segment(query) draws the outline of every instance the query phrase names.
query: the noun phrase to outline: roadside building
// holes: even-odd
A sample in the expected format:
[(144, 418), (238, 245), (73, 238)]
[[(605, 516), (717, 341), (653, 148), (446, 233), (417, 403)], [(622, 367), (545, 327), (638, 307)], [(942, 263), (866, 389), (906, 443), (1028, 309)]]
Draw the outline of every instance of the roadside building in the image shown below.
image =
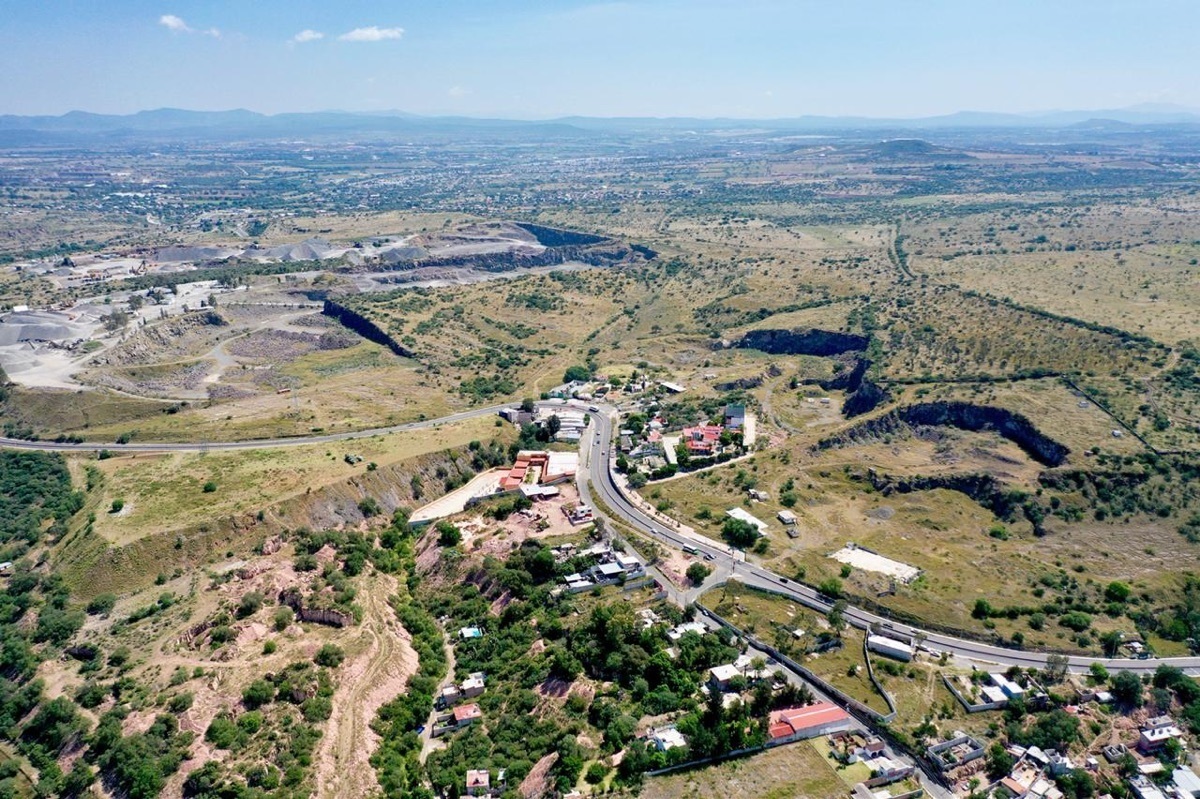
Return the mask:
[(478, 704), (473, 703), (456, 707), (453, 711), (453, 716), (456, 727), (463, 727), (468, 725), (481, 718), (482, 714), (481, 708)]
[(697, 622), (690, 622), (681, 624), (667, 632), (667, 637), (673, 641), (678, 641), (689, 632), (694, 632), (699, 635), (703, 635), (708, 631), (704, 624)]
[(746, 522), (757, 528), (760, 534), (765, 535), (769, 526), (766, 523), (739, 507), (726, 510), (726, 516)]
[(869, 650), (888, 657), (907, 662), (912, 660), (914, 656), (914, 650), (911, 645), (882, 635), (869, 635), (867, 639), (867, 646)]

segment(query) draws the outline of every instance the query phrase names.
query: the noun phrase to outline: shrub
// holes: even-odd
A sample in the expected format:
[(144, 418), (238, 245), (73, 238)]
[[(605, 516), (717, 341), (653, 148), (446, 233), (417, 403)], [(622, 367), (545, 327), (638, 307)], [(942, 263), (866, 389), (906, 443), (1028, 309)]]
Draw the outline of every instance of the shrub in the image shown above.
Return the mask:
[(234, 639), (236, 634), (232, 627), (225, 625), (217, 625), (210, 632), (210, 639), (213, 644), (222, 644)]
[(213, 493), (217, 490), (217, 486), (216, 482), (210, 480), (205, 483), (202, 488), (204, 493)]
[(238, 614), (238, 618), (245, 618), (252, 615), (257, 612), (262, 608), (264, 601), (262, 593), (255, 591), (251, 591), (243, 596), (239, 605)]
[(105, 615), (111, 612), (114, 607), (117, 600), (116, 596), (110, 593), (106, 593), (97, 596), (90, 601), (86, 608), (87, 613), (93, 615)]
[(193, 694), (189, 693), (181, 693), (172, 697), (168, 703), (168, 708), (171, 712), (178, 713), (184, 712), (192, 706), (193, 702)]
[(1090, 627), (1092, 621), (1090, 616), (1081, 612), (1077, 611), (1065, 614), (1059, 620), (1060, 625), (1076, 632), (1082, 632)]
[(759, 531), (756, 526), (744, 520), (730, 517), (726, 519), (722, 527), (722, 535), (731, 545), (742, 548), (748, 548), (756, 542), (759, 536)]
[(219, 749), (230, 749), (238, 742), (242, 734), (236, 724), (226, 715), (218, 715), (210, 724), (205, 734), (205, 739)]
[(334, 668), (338, 666), (343, 662), (345, 655), (343, 650), (339, 647), (333, 644), (325, 644), (315, 655), (314, 660), (317, 664), (325, 667)]
[(263, 722), (263, 714), (258, 710), (248, 712), (240, 716), (237, 721), (238, 728), (251, 735), (258, 731), (261, 727)]
[(275, 686), (262, 678), (251, 683), (243, 692), (243, 701), (246, 706), (251, 709), (255, 709), (266, 704), (268, 704), (274, 700), (276, 692)]
[(438, 541), (441, 546), (446, 547), (450, 547), (455, 546), (460, 543), (462, 539), (461, 532), (457, 526), (444, 520), (437, 523), (436, 528), (439, 535)]
[(110, 512), (114, 514), (119, 513), (123, 510), (125, 503), (124, 499), (119, 498), (112, 500)]
[(596, 785), (604, 781), (608, 773), (609, 769), (599, 762), (593, 762), (588, 768), (585, 774), (585, 779), (589, 784)]
[(1128, 584), (1118, 581), (1112, 581), (1105, 589), (1105, 596), (1108, 601), (1118, 603), (1125, 602), (1131, 594), (1131, 589)]
[(321, 696), (315, 696), (304, 701), (301, 705), (301, 710), (306, 721), (313, 723), (324, 721), (330, 717), (332, 710), (331, 699)]
[(818, 584), (818, 591), (823, 594), (829, 597), (836, 598), (841, 596), (843, 589), (841, 581), (836, 578), (829, 578)]
[(370, 518), (381, 513), (381, 508), (375, 498), (368, 496), (361, 500), (358, 504), (358, 508), (365, 518)]
[(272, 618), (274, 628), (278, 631), (283, 631), (294, 621), (294, 614), (291, 608), (287, 606), (281, 606), (275, 610)]
[(262, 653), (265, 655), (271, 655), (277, 651), (277, 641), (270, 639), (265, 641), (263, 646)]

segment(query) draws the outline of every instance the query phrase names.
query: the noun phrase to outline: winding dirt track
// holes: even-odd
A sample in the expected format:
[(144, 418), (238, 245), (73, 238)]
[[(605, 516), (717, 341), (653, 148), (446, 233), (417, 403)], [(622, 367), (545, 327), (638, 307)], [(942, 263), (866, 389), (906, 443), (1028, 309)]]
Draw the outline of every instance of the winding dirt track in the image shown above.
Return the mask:
[[(378, 737), (369, 726), (379, 708), (405, 690), (408, 680), (416, 671), (418, 658), (410, 643), (411, 637), (400, 625), (387, 599), (396, 593), (397, 583), (394, 577), (378, 573), (373, 575), (359, 593), (364, 611), (359, 640), (367, 642), (336, 674), (339, 683), (332, 700), (332, 710), (316, 757), (316, 797), (356, 797), (377, 794), (380, 790), (374, 770), (369, 761), (378, 744)], [(347, 650), (355, 653), (357, 644), (351, 644)]]

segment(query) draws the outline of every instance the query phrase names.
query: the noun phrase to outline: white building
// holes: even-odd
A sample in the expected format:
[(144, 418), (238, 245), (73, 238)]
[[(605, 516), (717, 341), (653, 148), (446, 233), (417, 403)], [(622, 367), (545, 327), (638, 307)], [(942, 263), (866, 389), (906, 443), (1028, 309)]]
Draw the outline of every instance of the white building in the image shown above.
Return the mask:
[(700, 635), (704, 635), (708, 630), (702, 623), (696, 622), (689, 622), (677, 626), (667, 632), (668, 638), (673, 641), (679, 641), (687, 632), (694, 632)]
[(907, 662), (913, 660), (914, 650), (912, 646), (900, 641), (880, 635), (868, 635), (867, 644), (868, 649), (882, 655)]
[(740, 507), (735, 507), (726, 511), (726, 516), (746, 522), (754, 526), (758, 529), (759, 533), (765, 535), (768, 527), (766, 523), (757, 518)]
[(687, 743), (686, 737), (673, 726), (669, 726), (652, 731), (648, 737), (658, 751), (668, 751), (675, 748), (686, 747)]

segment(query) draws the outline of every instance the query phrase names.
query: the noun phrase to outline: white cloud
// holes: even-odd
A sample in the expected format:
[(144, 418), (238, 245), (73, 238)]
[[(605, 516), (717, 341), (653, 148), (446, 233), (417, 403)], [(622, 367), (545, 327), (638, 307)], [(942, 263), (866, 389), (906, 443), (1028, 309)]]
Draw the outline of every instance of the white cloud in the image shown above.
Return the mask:
[(449, 97), (458, 98), (464, 97), (471, 94), (471, 90), (460, 86), (455, 86), (449, 89), (448, 93)]
[(191, 32), (192, 29), (187, 25), (183, 19), (177, 16), (168, 14), (160, 17), (159, 23), (162, 25), (175, 32)]
[(319, 40), (324, 38), (325, 34), (320, 32), (309, 29), (305, 29), (294, 36), (291, 41), (295, 43), (305, 43)]
[(159, 24), (167, 28), (174, 33), (198, 33), (216, 38), (220, 38), (221, 34), (219, 30), (215, 28), (211, 28), (206, 30), (197, 30), (188, 25), (181, 17), (170, 14), (160, 16)]
[(404, 29), (399, 27), (391, 28), (380, 28), (376, 26), (368, 26), (354, 29), (339, 36), (339, 40), (350, 42), (375, 42), (400, 39), (404, 33)]

